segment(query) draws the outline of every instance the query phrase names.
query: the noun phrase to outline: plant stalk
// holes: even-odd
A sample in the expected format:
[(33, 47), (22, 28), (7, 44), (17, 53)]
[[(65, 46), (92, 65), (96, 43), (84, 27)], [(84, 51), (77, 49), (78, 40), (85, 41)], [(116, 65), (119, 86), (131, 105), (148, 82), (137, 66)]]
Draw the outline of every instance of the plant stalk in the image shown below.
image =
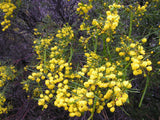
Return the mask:
[(70, 56), (68, 62), (69, 63), (70, 63), (73, 55), (73, 49), (71, 45), (70, 50)]
[(96, 54), (97, 50), (97, 42), (98, 44), (97, 36), (95, 42), (94, 47), (94, 51)]
[(141, 107), (143, 100), (147, 90), (147, 88), (149, 84), (149, 77), (147, 75), (147, 80), (145, 86), (144, 91), (141, 98), (140, 102), (138, 107)]
[(93, 110), (90, 117), (87, 119), (90, 120), (94, 117), (93, 116), (95, 111), (97, 99), (97, 97), (95, 97), (93, 108)]
[(133, 12), (131, 12), (130, 19), (130, 24), (129, 33), (129, 37), (131, 37), (132, 29), (133, 17)]

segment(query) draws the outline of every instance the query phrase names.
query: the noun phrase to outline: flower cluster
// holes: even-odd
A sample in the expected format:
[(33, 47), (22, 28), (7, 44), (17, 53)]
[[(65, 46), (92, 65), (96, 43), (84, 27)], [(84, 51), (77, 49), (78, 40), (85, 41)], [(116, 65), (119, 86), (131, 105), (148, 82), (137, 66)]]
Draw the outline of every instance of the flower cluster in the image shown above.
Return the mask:
[[(75, 41), (84, 47), (83, 56), (83, 62), (80, 67), (73, 67), (72, 62), (72, 56), (76, 50), (76, 48), (73, 44), (76, 37), (72, 29), (69, 25), (65, 25), (59, 30), (58, 30), (55, 38), (51, 37), (36, 39), (34, 42), (35, 46), (35, 51), (39, 59), (39, 61), (34, 68), (31, 73), (28, 77), (28, 79), (22, 82), (26, 91), (33, 91), (33, 96), (31, 97), (38, 99), (38, 105), (43, 106), (43, 110), (47, 108), (49, 103), (53, 102), (56, 107), (62, 107), (69, 112), (70, 117), (76, 116), (80, 117), (85, 111), (90, 111), (93, 115), (95, 111), (99, 114), (104, 108), (106, 106), (110, 109), (111, 113), (115, 111), (116, 106), (118, 107), (123, 105), (128, 102), (129, 97), (128, 94), (132, 87), (131, 81), (128, 75), (128, 70), (136, 76), (142, 74), (146, 76), (146, 71), (150, 72), (152, 69), (151, 62), (146, 56), (146, 52), (143, 46), (143, 43), (147, 42), (147, 38), (143, 38), (141, 43), (131, 38), (130, 36), (122, 35), (122, 37), (114, 37), (117, 28), (119, 23), (120, 17), (118, 13), (119, 8), (123, 7), (123, 5), (119, 5), (114, 3), (114, 4), (109, 6), (104, 16), (97, 19), (93, 19), (92, 23), (88, 23), (87, 19), (84, 19), (78, 30), (88, 34), (85, 36), (79, 36), (79, 42)], [(85, 17), (90, 9), (87, 4), (79, 3), (77, 10)], [(117, 44), (112, 43), (111, 41), (117, 40)], [(70, 55), (68, 58), (68, 50), (70, 50)], [(90, 6), (93, 0), (89, 0)], [(116, 48), (109, 46), (114, 44)]]
[(33, 29), (34, 33), (35, 36), (41, 35), (40, 31), (39, 33), (38, 30), (39, 29), (35, 28)]
[(36, 53), (38, 56), (37, 60), (38, 59), (43, 59), (44, 55), (43, 57), (43, 53), (46, 52), (43, 50), (48, 49), (49, 45), (51, 45), (51, 41), (52, 41), (54, 37), (52, 36), (53, 37), (49, 36), (47, 38), (43, 38), (39, 40), (40, 39), (35, 39), (34, 42), (34, 46)]
[(114, 31), (118, 25), (120, 17), (118, 14), (118, 13), (117, 9), (121, 8), (121, 5), (113, 4), (114, 5), (110, 5), (109, 8), (110, 10), (106, 12), (107, 16), (107, 21), (106, 19), (105, 24), (102, 30), (103, 34), (106, 30), (108, 30), (112, 29), (110, 30)]
[[(59, 84), (64, 81), (67, 81), (64, 79), (68, 76), (69, 76), (71, 68), (67, 62), (65, 62), (61, 55), (62, 55), (62, 53), (60, 49), (57, 46), (51, 47), (50, 59), (49, 62), (44, 65), (44, 63), (39, 64), (36, 68), (36, 72), (32, 72), (32, 74), (28, 76), (28, 81), (34, 81), (34, 84), (38, 84), (42, 87), (44, 82), (46, 89), (44, 92), (40, 87), (40, 93), (37, 92), (39, 96), (38, 105), (42, 105), (44, 107), (42, 108), (47, 108), (48, 105), (47, 105), (49, 101), (53, 98), (53, 94), (57, 88), (57, 83), (60, 86)], [(34, 89), (34, 90), (36, 94), (37, 88)], [(25, 85), (27, 82), (27, 81), (22, 83)], [(28, 91), (28, 88), (25, 90)], [(66, 70), (65, 71), (65, 72), (62, 71)]]
[(15, 72), (16, 74), (16, 71), (14, 67), (15, 66), (9, 66), (11, 67), (5, 66), (0, 66), (0, 87), (3, 87), (4, 86), (6, 81), (8, 80), (12, 80), (16, 77)]
[(140, 6), (139, 3), (137, 8), (135, 8), (136, 13), (135, 11), (135, 14), (139, 16), (143, 16), (146, 11), (147, 11), (146, 8), (147, 7), (149, 3), (147, 2), (144, 4), (146, 5)]
[[(74, 82), (72, 81), (65, 80), (63, 83), (59, 83), (56, 98), (57, 98), (54, 103), (56, 106), (60, 107), (64, 107), (64, 109), (69, 111), (71, 117), (77, 116), (81, 116), (82, 112), (88, 111), (93, 112), (95, 107), (98, 114), (99, 113), (103, 110), (103, 109), (106, 104), (106, 101), (109, 101), (106, 106), (111, 109), (109, 110), (114, 113), (115, 107), (116, 106), (121, 106), (126, 102), (128, 98), (127, 89), (129, 89), (132, 87), (131, 83), (127, 80), (123, 79), (123, 73), (122, 71), (118, 71), (115, 64), (108, 61), (104, 61), (105, 64), (101, 65), (103, 66), (93, 66), (97, 63), (96, 59), (98, 58), (96, 54), (97, 53), (90, 52), (92, 53), (84, 53), (87, 57), (87, 63), (81, 70), (74, 74), (74, 78), (77, 86), (73, 90), (69, 83), (72, 83), (72, 86)], [(92, 66), (91, 64), (92, 61)]]
[(72, 28), (69, 26), (65, 25), (61, 30), (58, 30), (58, 33), (56, 35), (57, 38), (62, 39), (58, 41), (58, 44), (64, 47), (68, 46), (68, 45), (74, 37), (74, 34)]
[(106, 39), (106, 43), (107, 42), (113, 41), (110, 39), (112, 39), (112, 35), (116, 33), (116, 31), (115, 31), (119, 23), (120, 16), (118, 14), (118, 9), (124, 6), (118, 5), (114, 3), (114, 4), (109, 6), (109, 10), (107, 11), (106, 12), (106, 17), (101, 17), (98, 19), (93, 19), (92, 22), (92, 26), (88, 25), (87, 26), (87, 22), (83, 21), (81, 25), (80, 26), (80, 30), (85, 31), (87, 31), (87, 35), (88, 35), (90, 36), (86, 37), (81, 36), (79, 40), (79, 42), (81, 42), (84, 47), (85, 51), (88, 45), (89, 40), (93, 40), (94, 37), (94, 41), (98, 39), (98, 36), (101, 37), (103, 36), (100, 36), (106, 34), (107, 35)]
[(6, 0), (6, 2), (4, 2), (0, 3), (0, 10), (1, 8), (4, 13), (5, 13), (4, 17), (4, 21), (1, 22), (1, 24), (3, 27), (2, 31), (5, 31), (7, 28), (8, 30), (8, 28), (11, 24), (10, 25), (11, 20), (10, 22), (9, 17), (13, 17), (12, 13), (13, 15), (13, 10), (17, 8), (16, 7), (12, 2), (11, 4), (11, 0)]
[[(137, 76), (138, 75), (144, 74), (144, 76), (146, 76), (145, 72), (145, 68), (148, 72), (152, 71), (152, 65), (151, 67), (152, 62), (148, 59), (145, 58), (145, 56), (146, 54), (144, 49), (140, 42), (135, 42), (130, 38), (128, 36), (124, 36), (121, 40), (122, 47), (120, 48), (117, 47), (116, 50), (119, 54), (119, 56), (125, 56), (125, 60), (127, 61), (131, 60), (131, 67), (133, 71), (133, 75)], [(142, 43), (144, 43), (148, 40), (145, 38), (144, 38), (142, 39)], [(127, 43), (129, 44), (126, 44)]]
[(5, 113), (8, 111), (7, 108), (8, 107), (3, 107), (5, 102), (6, 102), (6, 99), (4, 95), (0, 94), (0, 114)]
[(5, 90), (6, 84), (8, 81), (9, 80), (13, 80), (16, 76), (16, 71), (14, 67), (15, 66), (0, 66), (0, 91), (1, 89), (0, 96), (0, 114), (4, 113), (8, 113), (6, 112), (11, 109), (11, 105), (6, 106), (6, 99), (4, 94), (6, 91)]
[(138, 5), (134, 8), (136, 9), (132, 9), (135, 7), (131, 6), (130, 7), (130, 8), (133, 12), (134, 13), (133, 16), (134, 20), (133, 18), (133, 22), (135, 22), (137, 27), (138, 27), (140, 23), (138, 22), (142, 20), (142, 16), (144, 16), (144, 15), (147, 10), (146, 8), (147, 8), (149, 3), (148, 2), (144, 2), (146, 3), (142, 6), (140, 4), (136, 4)]
[(89, 4), (84, 4), (80, 2), (78, 4), (77, 12), (81, 15), (85, 15), (85, 17), (83, 18), (88, 19), (89, 17), (89, 15), (87, 14), (89, 11), (90, 10), (93, 8), (92, 4), (92, 0), (89, 0)]

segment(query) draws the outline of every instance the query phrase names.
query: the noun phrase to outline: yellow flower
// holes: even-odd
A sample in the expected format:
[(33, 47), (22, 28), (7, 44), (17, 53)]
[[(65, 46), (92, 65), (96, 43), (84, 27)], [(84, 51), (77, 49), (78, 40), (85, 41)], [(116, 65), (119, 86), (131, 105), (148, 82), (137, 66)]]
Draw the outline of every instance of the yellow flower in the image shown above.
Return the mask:
[(110, 108), (112, 107), (111, 101), (110, 103), (107, 103), (107, 107)]
[(110, 88), (104, 96), (105, 99), (109, 99), (111, 96), (113, 92)]
[(115, 94), (117, 94), (122, 90), (117, 86), (115, 86), (114, 89)]
[(131, 56), (135, 56), (136, 54), (136, 52), (131, 50), (130, 52), (129, 50), (129, 55)]
[(108, 36), (106, 39), (106, 42), (110, 42), (110, 38)]
[(139, 64), (135, 63), (131, 63), (132, 70), (135, 70), (139, 68), (140, 67)]
[(49, 90), (45, 90), (45, 93), (48, 94), (51, 92)]
[(46, 104), (42, 107), (45, 109), (49, 108), (48, 107), (48, 105)]
[(90, 98), (94, 98), (94, 93), (92, 92), (88, 92), (87, 94), (86, 92), (86, 97)]
[(125, 52), (119, 52), (120, 57), (121, 56), (124, 56), (125, 54)]
[(123, 74), (120, 70), (118, 73), (119, 76), (122, 76)]
[(132, 48), (133, 48), (137, 45), (135, 43), (131, 43), (130, 46)]
[(98, 25), (98, 23), (96, 19), (93, 19), (92, 24), (93, 25)]
[(122, 103), (121, 99), (120, 99), (116, 101), (116, 105), (119, 106), (123, 105), (122, 104)]
[(147, 71), (150, 71), (148, 72), (152, 71), (152, 66), (148, 66), (147, 68), (146, 66)]
[(43, 99), (39, 99), (38, 102), (39, 107), (40, 105), (44, 105), (45, 104), (45, 100)]
[(115, 111), (115, 107), (113, 107), (109, 109), (111, 110), (109, 111), (114, 112)]
[(32, 29), (36, 32), (39, 30), (36, 28)]
[(125, 60), (128, 61), (130, 60), (130, 57), (125, 57)]
[(122, 96), (121, 100), (124, 104), (126, 102), (128, 98), (128, 94), (126, 93), (125, 92)]
[(108, 67), (112, 66), (111, 65), (111, 62), (107, 62), (106, 65)]
[(147, 41), (146, 37), (145, 39), (144, 37), (142, 40), (143, 43), (146, 43)]

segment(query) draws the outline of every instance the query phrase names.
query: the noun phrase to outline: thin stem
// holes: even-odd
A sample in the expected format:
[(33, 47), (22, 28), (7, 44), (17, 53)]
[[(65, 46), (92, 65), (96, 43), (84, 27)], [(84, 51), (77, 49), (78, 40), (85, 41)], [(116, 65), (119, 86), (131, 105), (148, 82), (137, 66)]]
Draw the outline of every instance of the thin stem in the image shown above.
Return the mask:
[(94, 43), (95, 43), (94, 46), (94, 51), (96, 54), (97, 49), (97, 45), (98, 41), (96, 36), (96, 39)]
[(44, 53), (44, 68), (46, 71), (46, 52), (47, 52), (45, 48)]
[(97, 97), (95, 97), (93, 108), (93, 110), (90, 117), (87, 119), (90, 120), (94, 117), (93, 116), (95, 111), (97, 99)]
[(129, 66), (131, 63), (131, 59), (129, 62), (122, 71), (124, 72)]
[(110, 61), (111, 60), (111, 56), (109, 46), (108, 42), (107, 44), (107, 50), (109, 57)]
[(130, 19), (130, 24), (129, 33), (129, 37), (131, 37), (132, 29), (133, 17), (133, 12), (131, 12)]
[(121, 108), (123, 112), (125, 112), (126, 115), (130, 116), (130, 114), (126, 112), (124, 108), (123, 107), (119, 107)]
[(103, 34), (103, 53), (106, 57), (107, 52), (106, 54), (106, 42)]
[(144, 91), (141, 98), (140, 102), (138, 107), (141, 107), (143, 100), (147, 90), (147, 88), (149, 84), (149, 77), (147, 75), (147, 80), (145, 86)]
[(68, 62), (69, 63), (70, 63), (73, 55), (73, 49), (71, 45), (70, 50), (70, 56)]

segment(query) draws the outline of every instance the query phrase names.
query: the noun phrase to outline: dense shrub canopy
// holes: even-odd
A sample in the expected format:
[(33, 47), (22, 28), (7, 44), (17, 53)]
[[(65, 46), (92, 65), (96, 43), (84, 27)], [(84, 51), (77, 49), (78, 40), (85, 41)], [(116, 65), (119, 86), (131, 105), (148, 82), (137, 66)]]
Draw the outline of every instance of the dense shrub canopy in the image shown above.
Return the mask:
[(160, 96), (159, 92), (160, 84), (159, 80), (160, 70), (160, 22), (159, 12), (160, 0), (136, 1), (126, 1), (114, 0), (116, 1), (94, 0), (81, 1), (73, 0), (36, 0), (32, 1), (24, 0), (1, 0), (0, 7), (0, 20), (1, 24), (0, 39), (1, 54), (0, 59), (1, 63), (0, 70), (0, 118), (5, 119), (46, 119), (46, 115), (50, 119), (102, 119), (145, 119), (158, 119), (160, 111), (158, 107), (160, 102)]

